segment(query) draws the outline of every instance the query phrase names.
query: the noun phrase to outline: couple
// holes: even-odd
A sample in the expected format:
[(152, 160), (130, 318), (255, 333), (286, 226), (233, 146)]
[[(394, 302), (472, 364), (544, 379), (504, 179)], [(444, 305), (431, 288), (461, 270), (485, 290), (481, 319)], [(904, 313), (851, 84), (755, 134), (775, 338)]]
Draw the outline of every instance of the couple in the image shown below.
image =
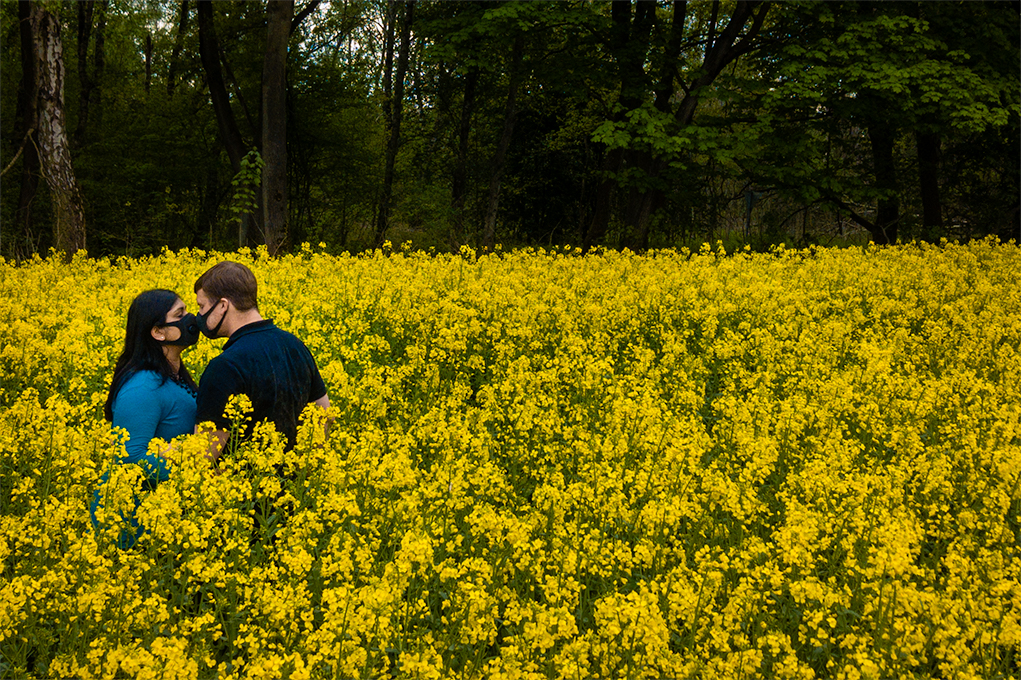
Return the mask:
[[(210, 434), (210, 458), (215, 464), (228, 442), (229, 421), (223, 414), (230, 396), (246, 394), (252, 402), (252, 424), (267, 419), (287, 438), (288, 449), (295, 445), (300, 414), (309, 403), (328, 409), (327, 390), (309, 350), (298, 338), (262, 318), (257, 308), (257, 283), (253, 273), (241, 263), (221, 262), (204, 273), (194, 285), (199, 315), (187, 314), (185, 303), (176, 293), (166, 290), (149, 290), (138, 295), (129, 307), (124, 348), (117, 362), (104, 410), (107, 421), (127, 431), (126, 456), (119, 462), (139, 465), (143, 472), (143, 490), (150, 490), (170, 476), (165, 457), (148, 453), (149, 443), (154, 437), (168, 441), (178, 436), (197, 432), (197, 424), (212, 422), (216, 429)], [(209, 338), (230, 337), (220, 354), (208, 363), (198, 387), (180, 358), (183, 350), (197, 342), (200, 331)], [(143, 531), (132, 514), (125, 518), (131, 526), (118, 539), (119, 548), (131, 547)], [(102, 529), (96, 515), (109, 474), (103, 474), (91, 506), (92, 524), (98, 530)], [(141, 502), (135, 494), (135, 508)]]

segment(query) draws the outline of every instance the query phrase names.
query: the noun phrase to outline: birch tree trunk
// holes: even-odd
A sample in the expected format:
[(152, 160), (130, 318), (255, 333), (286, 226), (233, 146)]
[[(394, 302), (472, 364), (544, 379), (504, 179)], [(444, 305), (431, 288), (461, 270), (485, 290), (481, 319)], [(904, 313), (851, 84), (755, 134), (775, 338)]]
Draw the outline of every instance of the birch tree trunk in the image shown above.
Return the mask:
[(41, 168), (51, 194), (55, 216), (53, 246), (69, 257), (86, 246), (86, 230), (82, 196), (71, 162), (64, 111), (64, 77), (65, 73), (59, 21), (36, 2), (31, 2), (30, 21), (39, 90), (38, 113), (38, 138)]

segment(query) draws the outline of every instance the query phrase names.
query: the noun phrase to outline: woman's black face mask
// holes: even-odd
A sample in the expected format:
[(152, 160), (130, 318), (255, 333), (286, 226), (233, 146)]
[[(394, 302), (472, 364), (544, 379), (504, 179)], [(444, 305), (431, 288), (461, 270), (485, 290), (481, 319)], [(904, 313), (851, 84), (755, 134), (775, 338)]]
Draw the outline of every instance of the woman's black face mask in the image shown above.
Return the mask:
[(180, 335), (178, 339), (158, 341), (163, 345), (187, 347), (194, 345), (198, 341), (199, 335), (199, 324), (197, 318), (194, 314), (188, 313), (175, 322), (163, 324), (163, 328), (169, 328), (171, 327), (179, 329)]

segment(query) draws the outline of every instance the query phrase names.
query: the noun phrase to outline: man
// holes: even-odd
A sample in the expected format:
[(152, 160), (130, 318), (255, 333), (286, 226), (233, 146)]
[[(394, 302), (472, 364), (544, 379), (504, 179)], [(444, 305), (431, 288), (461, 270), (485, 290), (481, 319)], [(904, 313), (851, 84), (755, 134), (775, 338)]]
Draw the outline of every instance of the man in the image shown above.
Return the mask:
[(196, 423), (212, 422), (214, 427), (211, 455), (215, 461), (221, 455), (228, 440), (229, 421), (223, 413), (230, 396), (246, 394), (252, 402), (252, 420), (245, 435), (250, 435), (253, 425), (262, 420), (273, 421), (277, 430), (286, 437), (288, 450), (295, 445), (300, 414), (309, 402), (327, 410), (330, 404), (326, 388), (311, 353), (297, 337), (276, 327), (272, 320), (262, 318), (257, 307), (257, 282), (251, 270), (239, 263), (226, 261), (213, 266), (198, 279), (194, 285), (199, 311), (197, 319), (200, 330), (209, 338), (229, 337), (221, 354), (210, 361), (201, 378), (198, 391)]

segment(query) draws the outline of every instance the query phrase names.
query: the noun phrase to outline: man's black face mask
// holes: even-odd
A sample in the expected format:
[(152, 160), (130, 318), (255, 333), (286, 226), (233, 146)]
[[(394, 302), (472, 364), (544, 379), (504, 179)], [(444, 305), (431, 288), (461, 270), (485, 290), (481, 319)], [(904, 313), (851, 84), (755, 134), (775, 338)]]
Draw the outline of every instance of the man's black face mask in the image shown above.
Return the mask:
[(208, 338), (212, 339), (216, 338), (226, 316), (226, 309), (223, 314), (215, 327), (210, 329), (208, 325), (208, 318), (212, 312), (216, 309), (220, 301), (218, 301), (204, 314), (200, 314), (196, 317), (198, 329)]

